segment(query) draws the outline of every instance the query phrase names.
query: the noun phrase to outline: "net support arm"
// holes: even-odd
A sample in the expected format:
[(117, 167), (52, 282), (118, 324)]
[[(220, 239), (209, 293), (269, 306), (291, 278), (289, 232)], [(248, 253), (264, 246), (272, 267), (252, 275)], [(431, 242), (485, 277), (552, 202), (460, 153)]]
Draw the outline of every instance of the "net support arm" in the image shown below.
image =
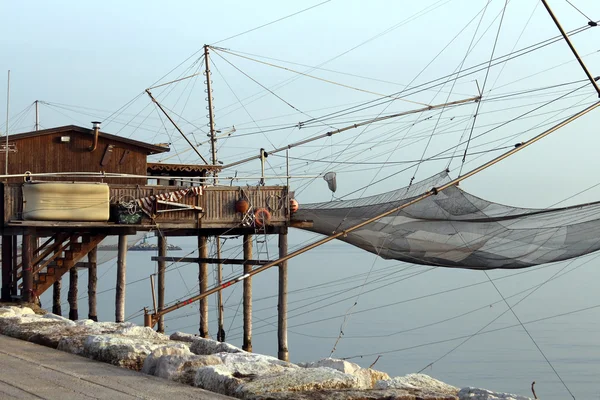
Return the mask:
[(208, 165), (207, 161), (190, 141), (183, 132), (169, 115), (163, 108), (160, 103), (156, 100), (148, 88), (145, 91), (149, 96), (151, 99), (169, 120), (181, 135), (191, 147), (195, 152), (202, 160), (204, 163)]
[(485, 163), (439, 187), (435, 187), (413, 199), (394, 208), (346, 229), (326, 237), (290, 253), (285, 256), (261, 266), (248, 273), (239, 276), (214, 287), (203, 293), (172, 305), (162, 310), (151, 314), (145, 308), (144, 322), (145, 326), (152, 327), (157, 323), (159, 317), (165, 314), (183, 307), (211, 295), (245, 279), (262, 272), (270, 268), (340, 237), (344, 236), (352, 232), (380, 219), (398, 212), (403, 209), (419, 202), (429, 197), (436, 195), (440, 192), (490, 167), (527, 147), (575, 120), (600, 106), (600, 100), (590, 106), (550, 128), (518, 146)]
[[(267, 152), (268, 154), (272, 154), (280, 152), (324, 138), (330, 137), (336, 134), (340, 133), (363, 126), (382, 121), (403, 116), (442, 108), (481, 100), (481, 96), (477, 96), (469, 98), (446, 103), (428, 106), (421, 108), (402, 112), (375, 118), (335, 130), (327, 132), (323, 134), (287, 145)], [(257, 155), (240, 160), (223, 166), (222, 169), (230, 168), (256, 159), (260, 159), (261, 155)]]

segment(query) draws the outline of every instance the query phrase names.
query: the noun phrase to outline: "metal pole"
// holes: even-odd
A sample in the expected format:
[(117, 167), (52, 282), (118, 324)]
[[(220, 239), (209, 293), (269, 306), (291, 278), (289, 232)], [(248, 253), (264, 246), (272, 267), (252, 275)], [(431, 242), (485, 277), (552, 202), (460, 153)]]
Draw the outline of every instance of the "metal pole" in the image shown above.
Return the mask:
[(10, 70), (8, 70), (7, 91), (7, 97), (6, 120), (6, 129), (5, 133), (6, 137), (5, 162), (5, 172), (8, 176), (8, 164), (9, 142), (9, 116), (10, 94)]
[[(243, 344), (242, 349), (248, 352), (252, 352), (252, 279), (250, 278), (244, 280), (243, 291)], [(244, 260), (248, 260), (252, 259), (252, 235), (243, 235), (243, 250)], [(247, 275), (252, 271), (252, 264), (244, 264), (244, 274)]]
[[(224, 319), (224, 311), (223, 302), (222, 291), (217, 292), (218, 321), (218, 325), (217, 340), (221, 342), (225, 342)], [(222, 281), (222, 264), (218, 262), (217, 267), (217, 285), (221, 285)], [(220, 237), (216, 236), (216, 245), (217, 257), (220, 261), (221, 257), (221, 244)]]
[(35, 102), (35, 131), (38, 131), (39, 129), (39, 102), (37, 99)]
[[(426, 198), (436, 195), (441, 191), (458, 184), (462, 181), (492, 166), (510, 156), (520, 151), (593, 110), (600, 107), (600, 101), (599, 101), (539, 134), (531, 139), (493, 159), (437, 188), (433, 188), (410, 201), (351, 227), (326, 237), (286, 255), (286, 256), (268, 263), (242, 275), (225, 282), (218, 287), (213, 288), (204, 293), (179, 302), (165, 309), (164, 314), (178, 309), (193, 302), (201, 299), (223, 289), (248, 278), (281, 263), (347, 234), (380, 219), (393, 214)], [(156, 316), (151, 316), (152, 323), (156, 324)]]
[(562, 27), (560, 23), (551, 9), (546, 0), (541, 0), (554, 22), (567, 43), (574, 55), (577, 60), (600, 97), (600, 88), (597, 83), (595, 78), (591, 74), (582, 60), (574, 46), (570, 40), (567, 34)]

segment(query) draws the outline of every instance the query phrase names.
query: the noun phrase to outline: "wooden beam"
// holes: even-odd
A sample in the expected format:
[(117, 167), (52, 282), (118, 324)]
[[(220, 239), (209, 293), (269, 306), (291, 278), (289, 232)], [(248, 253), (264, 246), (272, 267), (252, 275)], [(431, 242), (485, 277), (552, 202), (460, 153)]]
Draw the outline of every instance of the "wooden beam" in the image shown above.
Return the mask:
[(32, 265), (33, 257), (33, 238), (31, 234), (25, 234), (22, 238), (22, 267), (23, 271), (22, 275), (23, 281), (23, 286), (21, 292), (21, 299), (25, 302), (31, 303), (34, 299), (33, 288), (33, 263)]
[[(252, 278), (246, 278), (243, 283), (243, 344), (242, 349), (248, 352), (252, 352)], [(243, 255), (245, 260), (249, 260), (252, 259), (252, 235), (243, 235)], [(252, 271), (252, 266), (249, 262), (244, 265), (244, 275)]]
[[(158, 262), (158, 310), (160, 311), (164, 308), (165, 302), (165, 281), (166, 263), (164, 260)], [(164, 257), (167, 253), (167, 242), (165, 237), (159, 234), (158, 239), (158, 251), (159, 257)], [(164, 333), (165, 329), (164, 320), (164, 316), (161, 316), (158, 321), (158, 332)]]
[[(199, 305), (200, 319), (199, 333), (202, 338), (207, 338), (209, 334), (208, 325), (208, 299), (205, 298), (201, 300)], [(200, 293), (205, 293), (208, 289), (208, 263), (199, 260), (199, 273), (198, 277), (199, 283)], [(208, 256), (207, 236), (198, 236), (198, 246), (200, 259), (206, 259)]]
[(126, 283), (126, 265), (127, 243), (127, 235), (119, 235), (118, 242), (117, 272), (116, 292), (115, 303), (115, 320), (118, 324), (124, 322), (125, 316), (125, 305)]
[[(88, 257), (88, 315), (88, 319), (98, 322), (97, 311), (97, 246), (89, 250)], [(79, 264), (83, 263), (77, 263), (76, 268)]]
[[(287, 270), (287, 261), (284, 261), (279, 264), (278, 305), (278, 359), (285, 361), (289, 361), (289, 355), (287, 335), (287, 283), (288, 279)], [(287, 255), (288, 247), (288, 235), (283, 233), (279, 235), (279, 258), (283, 258)]]
[(62, 278), (58, 278), (53, 284), (53, 302), (52, 313), (56, 315), (62, 316), (61, 295), (61, 286)]
[(13, 248), (12, 243), (13, 239), (12, 236), (4, 235), (2, 238), (2, 285), (0, 297), (3, 302), (11, 302), (11, 290), (13, 274), (12, 272), (13, 264)]
[(78, 320), (78, 300), (77, 302), (78, 294), (78, 272), (76, 268), (71, 268), (69, 271), (69, 289), (68, 293), (69, 313), (69, 319), (74, 321)]
[(252, 260), (230, 259), (208, 258), (182, 257), (164, 256), (152, 256), (150, 260), (155, 261), (175, 262), (190, 263), (194, 262), (196, 263), (219, 264), (224, 264), (243, 265), (247, 264), (252, 265), (263, 265), (268, 263), (272, 261), (266, 260)]

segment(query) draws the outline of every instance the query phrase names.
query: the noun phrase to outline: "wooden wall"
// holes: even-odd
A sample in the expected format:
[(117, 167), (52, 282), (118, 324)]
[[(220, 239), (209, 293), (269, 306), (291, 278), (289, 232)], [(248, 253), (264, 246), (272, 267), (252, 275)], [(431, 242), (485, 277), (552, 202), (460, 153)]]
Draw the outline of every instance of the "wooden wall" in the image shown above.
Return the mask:
[[(89, 149), (93, 142), (93, 135), (74, 131), (64, 131), (50, 134), (23, 138), (10, 143), (16, 145), (17, 152), (9, 152), (9, 174), (21, 174), (27, 171), (34, 173), (51, 172), (104, 172), (133, 174), (146, 176), (147, 170), (147, 155), (146, 150), (127, 144), (100, 137), (95, 151), (90, 153)], [(134, 184), (146, 184), (146, 179), (111, 179), (109, 183)], [(38, 180), (76, 180), (73, 178), (34, 178)], [(70, 142), (64, 143), (60, 141), (62, 136), (70, 136)], [(14, 178), (9, 180), (10, 183), (24, 182), (22, 178)], [(5, 155), (3, 152), (0, 156), (0, 164), (4, 165)], [(112, 152), (107, 152), (107, 147), (112, 145)], [(95, 179), (78, 179), (77, 181), (87, 181)]]

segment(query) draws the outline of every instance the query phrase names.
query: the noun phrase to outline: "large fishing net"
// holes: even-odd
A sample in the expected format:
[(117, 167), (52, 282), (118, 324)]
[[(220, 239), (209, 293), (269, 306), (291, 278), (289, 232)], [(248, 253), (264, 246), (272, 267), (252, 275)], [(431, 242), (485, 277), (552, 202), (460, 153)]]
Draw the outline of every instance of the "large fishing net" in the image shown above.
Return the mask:
[[(455, 185), (432, 196), (347, 234), (339, 239), (385, 258), (419, 264), (471, 269), (520, 268), (574, 258), (600, 249), (600, 202), (554, 209), (531, 209), (511, 207), (487, 201), (467, 193)], [(441, 184), (449, 182), (450, 178), (445, 171), (432, 177), (405, 188), (374, 196), (353, 200), (336, 201), (303, 205), (296, 215), (297, 219), (312, 220), (314, 224), (308, 230), (327, 235), (344, 230), (401, 205)]]

